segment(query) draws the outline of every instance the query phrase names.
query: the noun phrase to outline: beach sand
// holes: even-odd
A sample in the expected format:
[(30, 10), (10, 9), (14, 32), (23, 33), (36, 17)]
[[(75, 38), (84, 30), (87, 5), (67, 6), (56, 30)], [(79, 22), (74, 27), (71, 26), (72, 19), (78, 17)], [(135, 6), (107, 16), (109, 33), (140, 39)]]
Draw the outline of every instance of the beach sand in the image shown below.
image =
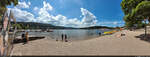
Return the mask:
[[(150, 43), (146, 41), (140, 40), (140, 38), (136, 38), (135, 36), (139, 36), (139, 35), (144, 33), (144, 30), (132, 31), (124, 30), (121, 32), (117, 32), (114, 34), (110, 35), (100, 36), (100, 37), (87, 40), (78, 41), (70, 42), (63, 42), (59, 40), (60, 41), (51, 40), (47, 38), (35, 40), (33, 41), (29, 41), (29, 43), (24, 45), (21, 44), (23, 43), (15, 44), (12, 52), (11, 55), (16, 56), (56, 56), (65, 56), (69, 55), (70, 56), (83, 55), (88, 56), (92, 55), (97, 56), (128, 56), (135, 56), (150, 55)], [(118, 36), (116, 35), (120, 35), (120, 33), (124, 33), (127, 35), (123, 36)]]

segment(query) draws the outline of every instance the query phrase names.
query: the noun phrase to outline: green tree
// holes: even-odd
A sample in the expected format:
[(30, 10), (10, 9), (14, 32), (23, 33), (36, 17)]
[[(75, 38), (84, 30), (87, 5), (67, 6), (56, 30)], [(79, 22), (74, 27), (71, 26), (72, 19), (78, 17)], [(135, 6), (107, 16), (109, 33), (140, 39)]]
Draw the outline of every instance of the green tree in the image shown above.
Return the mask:
[(17, 29), (22, 29), (21, 25), (19, 24), (13, 24), (13, 27), (15, 27), (16, 25)]
[(132, 9), (136, 8), (137, 5), (143, 1), (145, 0), (123, 0), (121, 3), (122, 9), (125, 14), (126, 15), (127, 15), (132, 12)]
[[(134, 26), (134, 24), (138, 24), (138, 27), (142, 27), (143, 26), (142, 19), (143, 17), (141, 17), (140, 15), (138, 17), (136, 15), (137, 14), (136, 12), (137, 12), (137, 8), (139, 4), (142, 3), (143, 1), (150, 1), (150, 0), (124, 0), (121, 2), (121, 5), (123, 12), (124, 12), (125, 16), (124, 16), (125, 25), (126, 27), (129, 27), (129, 28)], [(144, 3), (145, 4), (145, 3)], [(146, 7), (147, 7), (147, 6)], [(136, 14), (135, 13), (136, 13)], [(149, 21), (150, 21), (150, 20)]]
[(145, 19), (149, 17), (150, 17), (150, 1), (144, 1), (139, 4), (137, 6), (134, 10), (134, 12), (132, 12), (132, 15), (136, 16), (140, 18)]
[(3, 13), (7, 10), (7, 6), (13, 4), (15, 7), (18, 3), (18, 0), (0, 0), (0, 18), (1, 18)]
[[(144, 1), (140, 3), (139, 3), (132, 13), (131, 12), (132, 16), (135, 16), (144, 20), (145, 19), (149, 19), (150, 15), (150, 1)], [(145, 37), (147, 34), (146, 23), (145, 26)]]

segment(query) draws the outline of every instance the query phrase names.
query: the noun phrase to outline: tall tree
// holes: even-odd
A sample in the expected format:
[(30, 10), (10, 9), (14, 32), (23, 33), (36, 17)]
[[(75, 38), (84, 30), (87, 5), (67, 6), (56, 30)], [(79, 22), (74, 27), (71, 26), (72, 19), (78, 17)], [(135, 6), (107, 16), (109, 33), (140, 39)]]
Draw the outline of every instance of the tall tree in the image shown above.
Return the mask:
[(132, 9), (136, 8), (137, 5), (143, 1), (145, 0), (124, 0), (121, 2), (122, 10), (124, 11), (125, 15), (126, 15), (132, 12)]
[(149, 16), (150, 18), (150, 1), (144, 1), (139, 4), (137, 6), (134, 10), (134, 12), (132, 12), (132, 15), (135, 15), (140, 17), (144, 19), (148, 18)]
[[(150, 1), (144, 1), (140, 3), (139, 3), (131, 14), (133, 15), (131, 16), (135, 16), (144, 20), (145, 19), (149, 19), (150, 15)], [(145, 23), (145, 36), (147, 36), (147, 32), (146, 25)], [(145, 22), (146, 24), (146, 21)]]
[[(124, 25), (127, 27), (133, 27), (134, 25), (132, 24), (138, 24), (140, 27), (142, 23), (141, 17), (139, 17), (140, 15), (137, 17), (136, 15), (132, 14), (136, 12), (135, 8), (136, 9), (138, 5), (144, 1), (150, 1), (150, 0), (124, 0), (121, 2), (121, 6), (124, 13), (125, 14), (124, 19), (126, 24)], [(149, 21), (150, 21), (150, 20), (149, 19)]]

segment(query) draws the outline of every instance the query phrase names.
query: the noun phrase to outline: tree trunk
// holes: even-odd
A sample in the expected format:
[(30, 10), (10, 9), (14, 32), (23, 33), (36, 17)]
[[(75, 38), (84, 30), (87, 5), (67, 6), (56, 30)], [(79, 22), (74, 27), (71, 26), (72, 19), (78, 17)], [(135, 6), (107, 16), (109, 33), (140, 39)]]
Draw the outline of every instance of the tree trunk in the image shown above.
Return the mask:
[(145, 39), (147, 35), (147, 30), (146, 23), (146, 19), (145, 22)]

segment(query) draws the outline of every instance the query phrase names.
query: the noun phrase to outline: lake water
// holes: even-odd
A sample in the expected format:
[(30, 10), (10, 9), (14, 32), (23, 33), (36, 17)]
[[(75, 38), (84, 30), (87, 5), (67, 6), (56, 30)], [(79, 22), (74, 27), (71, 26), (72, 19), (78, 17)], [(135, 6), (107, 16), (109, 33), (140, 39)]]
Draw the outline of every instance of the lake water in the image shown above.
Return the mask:
[[(55, 40), (58, 39), (60, 41), (61, 40), (61, 36), (62, 34), (66, 34), (69, 41), (82, 40), (84, 40), (94, 38), (99, 37), (99, 33), (101, 32), (102, 33), (105, 31), (109, 31), (109, 29), (104, 30), (96, 29), (87, 30), (79, 29), (69, 29), (65, 30), (53, 30), (53, 32), (29, 32), (30, 35), (37, 35), (46, 36), (51, 38)], [(18, 36), (20, 34), (21, 36), (21, 33), (18, 33)]]

